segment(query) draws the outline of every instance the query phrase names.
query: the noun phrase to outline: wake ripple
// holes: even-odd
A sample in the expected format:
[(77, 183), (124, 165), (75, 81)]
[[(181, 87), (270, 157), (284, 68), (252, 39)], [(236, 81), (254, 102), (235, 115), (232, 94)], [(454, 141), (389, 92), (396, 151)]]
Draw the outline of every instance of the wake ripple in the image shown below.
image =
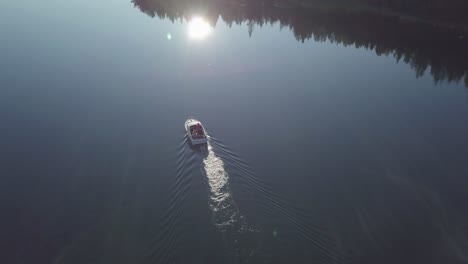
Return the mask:
[(206, 176), (209, 189), (209, 207), (212, 213), (212, 221), (222, 235), (229, 253), (230, 260), (236, 263), (247, 263), (258, 249), (257, 233), (262, 232), (258, 228), (254, 228), (248, 223), (235, 202), (230, 184), (232, 174), (241, 184), (241, 188), (244, 188), (267, 213), (283, 215), (299, 232), (303, 237), (310, 241), (319, 254), (319, 263), (344, 263), (344, 256), (338, 251), (334, 240), (323, 227), (312, 223), (302, 214), (303, 210), (280, 194), (274, 192), (269, 183), (257, 177), (254, 172), (245, 160), (216, 138), (212, 137), (206, 147), (190, 147), (188, 140), (185, 136), (178, 146), (175, 170), (175, 177), (170, 181), (169, 194), (165, 202), (166, 206), (162, 215), (159, 228), (154, 231), (153, 239), (143, 259), (144, 263), (174, 263), (176, 258), (175, 253), (179, 251), (178, 247), (181, 237), (181, 231), (176, 228), (182, 225), (182, 215), (187, 205), (187, 199), (193, 184), (194, 174), (201, 172)]
[(178, 146), (177, 153), (177, 159), (175, 175), (169, 187), (168, 195), (164, 203), (166, 205), (160, 218), (160, 223), (152, 236), (153, 238), (147, 251), (148, 253), (142, 257), (142, 263), (175, 263), (176, 254), (181, 237), (181, 231), (176, 227), (183, 226), (182, 216), (187, 204), (187, 199), (193, 184), (192, 180), (193, 178), (191, 174), (196, 170), (197, 160), (195, 156), (191, 154), (191, 150), (187, 146), (188, 141), (185, 137)]
[(214, 137), (211, 137), (211, 144), (216, 148), (218, 156), (224, 160), (231, 173), (237, 176), (242, 185), (254, 200), (266, 212), (272, 215), (277, 214), (283, 215), (299, 232), (304, 237), (316, 248), (319, 255), (321, 263), (343, 263), (346, 258), (340, 251), (334, 238), (328, 234), (327, 230), (318, 225), (306, 220), (307, 217), (302, 214), (303, 210), (296, 205), (281, 195), (273, 191), (269, 183), (257, 177), (254, 172), (245, 160), (244, 160), (227, 146)]

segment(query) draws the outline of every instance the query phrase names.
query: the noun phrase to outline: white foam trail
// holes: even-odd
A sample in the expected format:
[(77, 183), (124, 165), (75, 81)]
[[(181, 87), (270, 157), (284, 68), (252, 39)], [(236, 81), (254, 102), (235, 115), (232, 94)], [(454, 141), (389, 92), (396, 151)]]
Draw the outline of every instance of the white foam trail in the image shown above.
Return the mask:
[(214, 224), (224, 231), (238, 227), (240, 232), (245, 227), (243, 223), (243, 218), (234, 202), (229, 186), (229, 176), (225, 169), (224, 163), (221, 158), (215, 155), (211, 145), (208, 144), (208, 156), (203, 160), (205, 173), (208, 179), (208, 183), (210, 188), (210, 207), (213, 213)]
[(250, 258), (254, 254), (256, 247), (255, 241), (253, 235), (255, 230), (250, 227), (245, 220), (234, 201), (229, 185), (229, 176), (225, 169), (224, 161), (214, 153), (212, 146), (208, 143), (207, 148), (208, 154), (203, 160), (205, 173), (208, 179), (208, 183), (210, 188), (210, 193), (209, 206), (212, 212), (212, 220), (215, 226), (222, 232), (225, 243), (231, 255), (230, 258), (236, 263), (248, 263)]

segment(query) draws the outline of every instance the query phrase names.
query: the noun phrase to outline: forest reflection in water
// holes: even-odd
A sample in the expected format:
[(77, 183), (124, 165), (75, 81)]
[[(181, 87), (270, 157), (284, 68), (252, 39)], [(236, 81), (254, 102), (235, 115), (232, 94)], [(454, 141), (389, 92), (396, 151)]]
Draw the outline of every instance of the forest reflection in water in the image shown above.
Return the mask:
[(418, 78), (428, 72), (436, 83), (445, 81), (450, 82), (463, 82), (468, 88), (468, 33), (461, 27), (440, 26), (427, 20), (423, 21), (398, 15), (364, 11), (352, 11), (342, 8), (305, 8), (296, 6), (288, 1), (277, 2), (269, 1), (252, 1), (248, 2), (224, 1), (189, 1), (143, 0), (132, 0), (135, 5), (143, 12), (151, 16), (174, 21), (179, 19), (189, 21), (196, 15), (202, 16), (214, 27), (220, 18), (228, 25), (246, 23), (248, 27), (248, 33), (251, 37), (256, 27), (261, 27), (268, 24), (279, 23), (282, 28), (286, 27), (291, 30), (298, 41), (304, 42), (312, 40), (321, 42), (328, 41), (342, 45), (368, 49), (373, 51), (378, 55), (393, 56), (397, 62), (402, 61), (411, 66)]

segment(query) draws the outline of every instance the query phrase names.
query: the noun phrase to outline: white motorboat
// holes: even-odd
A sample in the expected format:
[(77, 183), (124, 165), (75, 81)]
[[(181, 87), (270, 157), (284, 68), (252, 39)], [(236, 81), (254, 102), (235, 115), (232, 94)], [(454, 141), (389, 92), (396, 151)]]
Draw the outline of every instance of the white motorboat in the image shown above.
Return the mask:
[(189, 118), (185, 123), (185, 129), (187, 133), (187, 135), (192, 145), (196, 145), (203, 144), (207, 143), (208, 139), (208, 137), (204, 128), (200, 121), (196, 120), (197, 119)]

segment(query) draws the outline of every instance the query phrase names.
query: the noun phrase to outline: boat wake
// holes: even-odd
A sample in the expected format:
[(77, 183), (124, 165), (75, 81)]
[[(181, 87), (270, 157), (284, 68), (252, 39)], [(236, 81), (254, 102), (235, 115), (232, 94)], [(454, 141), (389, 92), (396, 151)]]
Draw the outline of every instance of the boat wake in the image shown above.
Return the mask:
[(229, 259), (237, 263), (247, 263), (249, 259), (254, 253), (256, 248), (255, 241), (255, 236), (256, 230), (248, 224), (245, 218), (240, 211), (234, 200), (230, 185), (229, 175), (225, 168), (224, 162), (214, 151), (212, 144), (208, 142), (206, 151), (206, 155), (203, 160), (203, 168), (202, 170), (207, 178), (210, 191), (209, 198), (209, 206), (212, 212), (212, 221), (221, 233), (229, 253)]
[[(227, 146), (217, 139), (212, 137), (210, 141), (210, 148), (216, 147), (217, 153), (216, 158), (225, 161), (226, 165), (223, 164), (223, 172), (225, 167), (228, 167), (229, 172), (236, 176), (235, 179), (243, 188), (251, 201), (253, 201), (261, 208), (263, 212), (271, 217), (282, 215), (305, 239), (311, 243), (313, 251), (320, 263), (343, 263), (347, 257), (341, 251), (334, 237), (331, 236), (324, 227), (319, 224), (314, 224), (311, 218), (303, 215), (303, 209), (298, 205), (279, 194), (273, 191), (269, 183), (259, 178), (247, 163)], [(273, 236), (277, 235), (278, 230), (273, 230)]]
[(184, 214), (190, 195), (190, 191), (193, 186), (193, 180), (197, 162), (196, 157), (190, 154), (190, 149), (187, 148), (188, 139), (184, 137), (178, 146), (175, 170), (175, 177), (169, 177), (173, 180), (169, 184), (168, 195), (164, 203), (163, 211), (158, 222), (160, 223), (154, 231), (153, 237), (147, 252), (142, 258), (141, 263), (176, 263), (177, 255), (179, 248), (179, 243), (182, 239), (182, 232), (179, 227), (185, 222), (184, 218)]
[(223, 160), (214, 153), (213, 148), (209, 142), (207, 148), (208, 153), (206, 158), (203, 159), (204, 167), (204, 171), (206, 175), (210, 189), (210, 208), (213, 214), (213, 223), (222, 231), (238, 231), (236, 232), (252, 231), (252, 228), (248, 226), (242, 214), (241, 214), (234, 201), (232, 195), (229, 185), (229, 176), (225, 169)]
[(249, 263), (270, 260), (274, 262), (263, 250), (268, 241), (277, 235), (277, 230), (262, 229), (249, 223), (237, 204), (235, 199), (236, 195), (242, 195), (242, 199), (252, 201), (251, 205), (261, 209), (259, 213), (271, 218), (281, 217), (287, 220), (310, 244), (309, 248), (321, 263), (342, 263), (342, 257), (337, 252), (333, 238), (329, 236), (325, 229), (319, 225), (314, 225), (311, 219), (302, 214), (303, 210), (294, 203), (274, 192), (270, 185), (258, 176), (241, 157), (220, 141), (212, 136), (206, 145), (191, 146), (186, 138), (179, 144), (175, 175), (169, 184), (169, 195), (165, 203), (165, 208), (160, 220), (162, 224), (155, 233), (153, 242), (148, 255), (144, 258), (151, 263), (177, 263), (177, 251), (182, 250), (179, 243), (185, 239), (179, 227), (190, 215), (186, 215), (192, 193), (201, 191), (202, 182), (197, 182), (201, 172), (208, 190), (208, 206), (211, 212), (211, 219), (213, 224), (218, 230), (224, 242), (224, 247), (228, 254), (229, 263)]

